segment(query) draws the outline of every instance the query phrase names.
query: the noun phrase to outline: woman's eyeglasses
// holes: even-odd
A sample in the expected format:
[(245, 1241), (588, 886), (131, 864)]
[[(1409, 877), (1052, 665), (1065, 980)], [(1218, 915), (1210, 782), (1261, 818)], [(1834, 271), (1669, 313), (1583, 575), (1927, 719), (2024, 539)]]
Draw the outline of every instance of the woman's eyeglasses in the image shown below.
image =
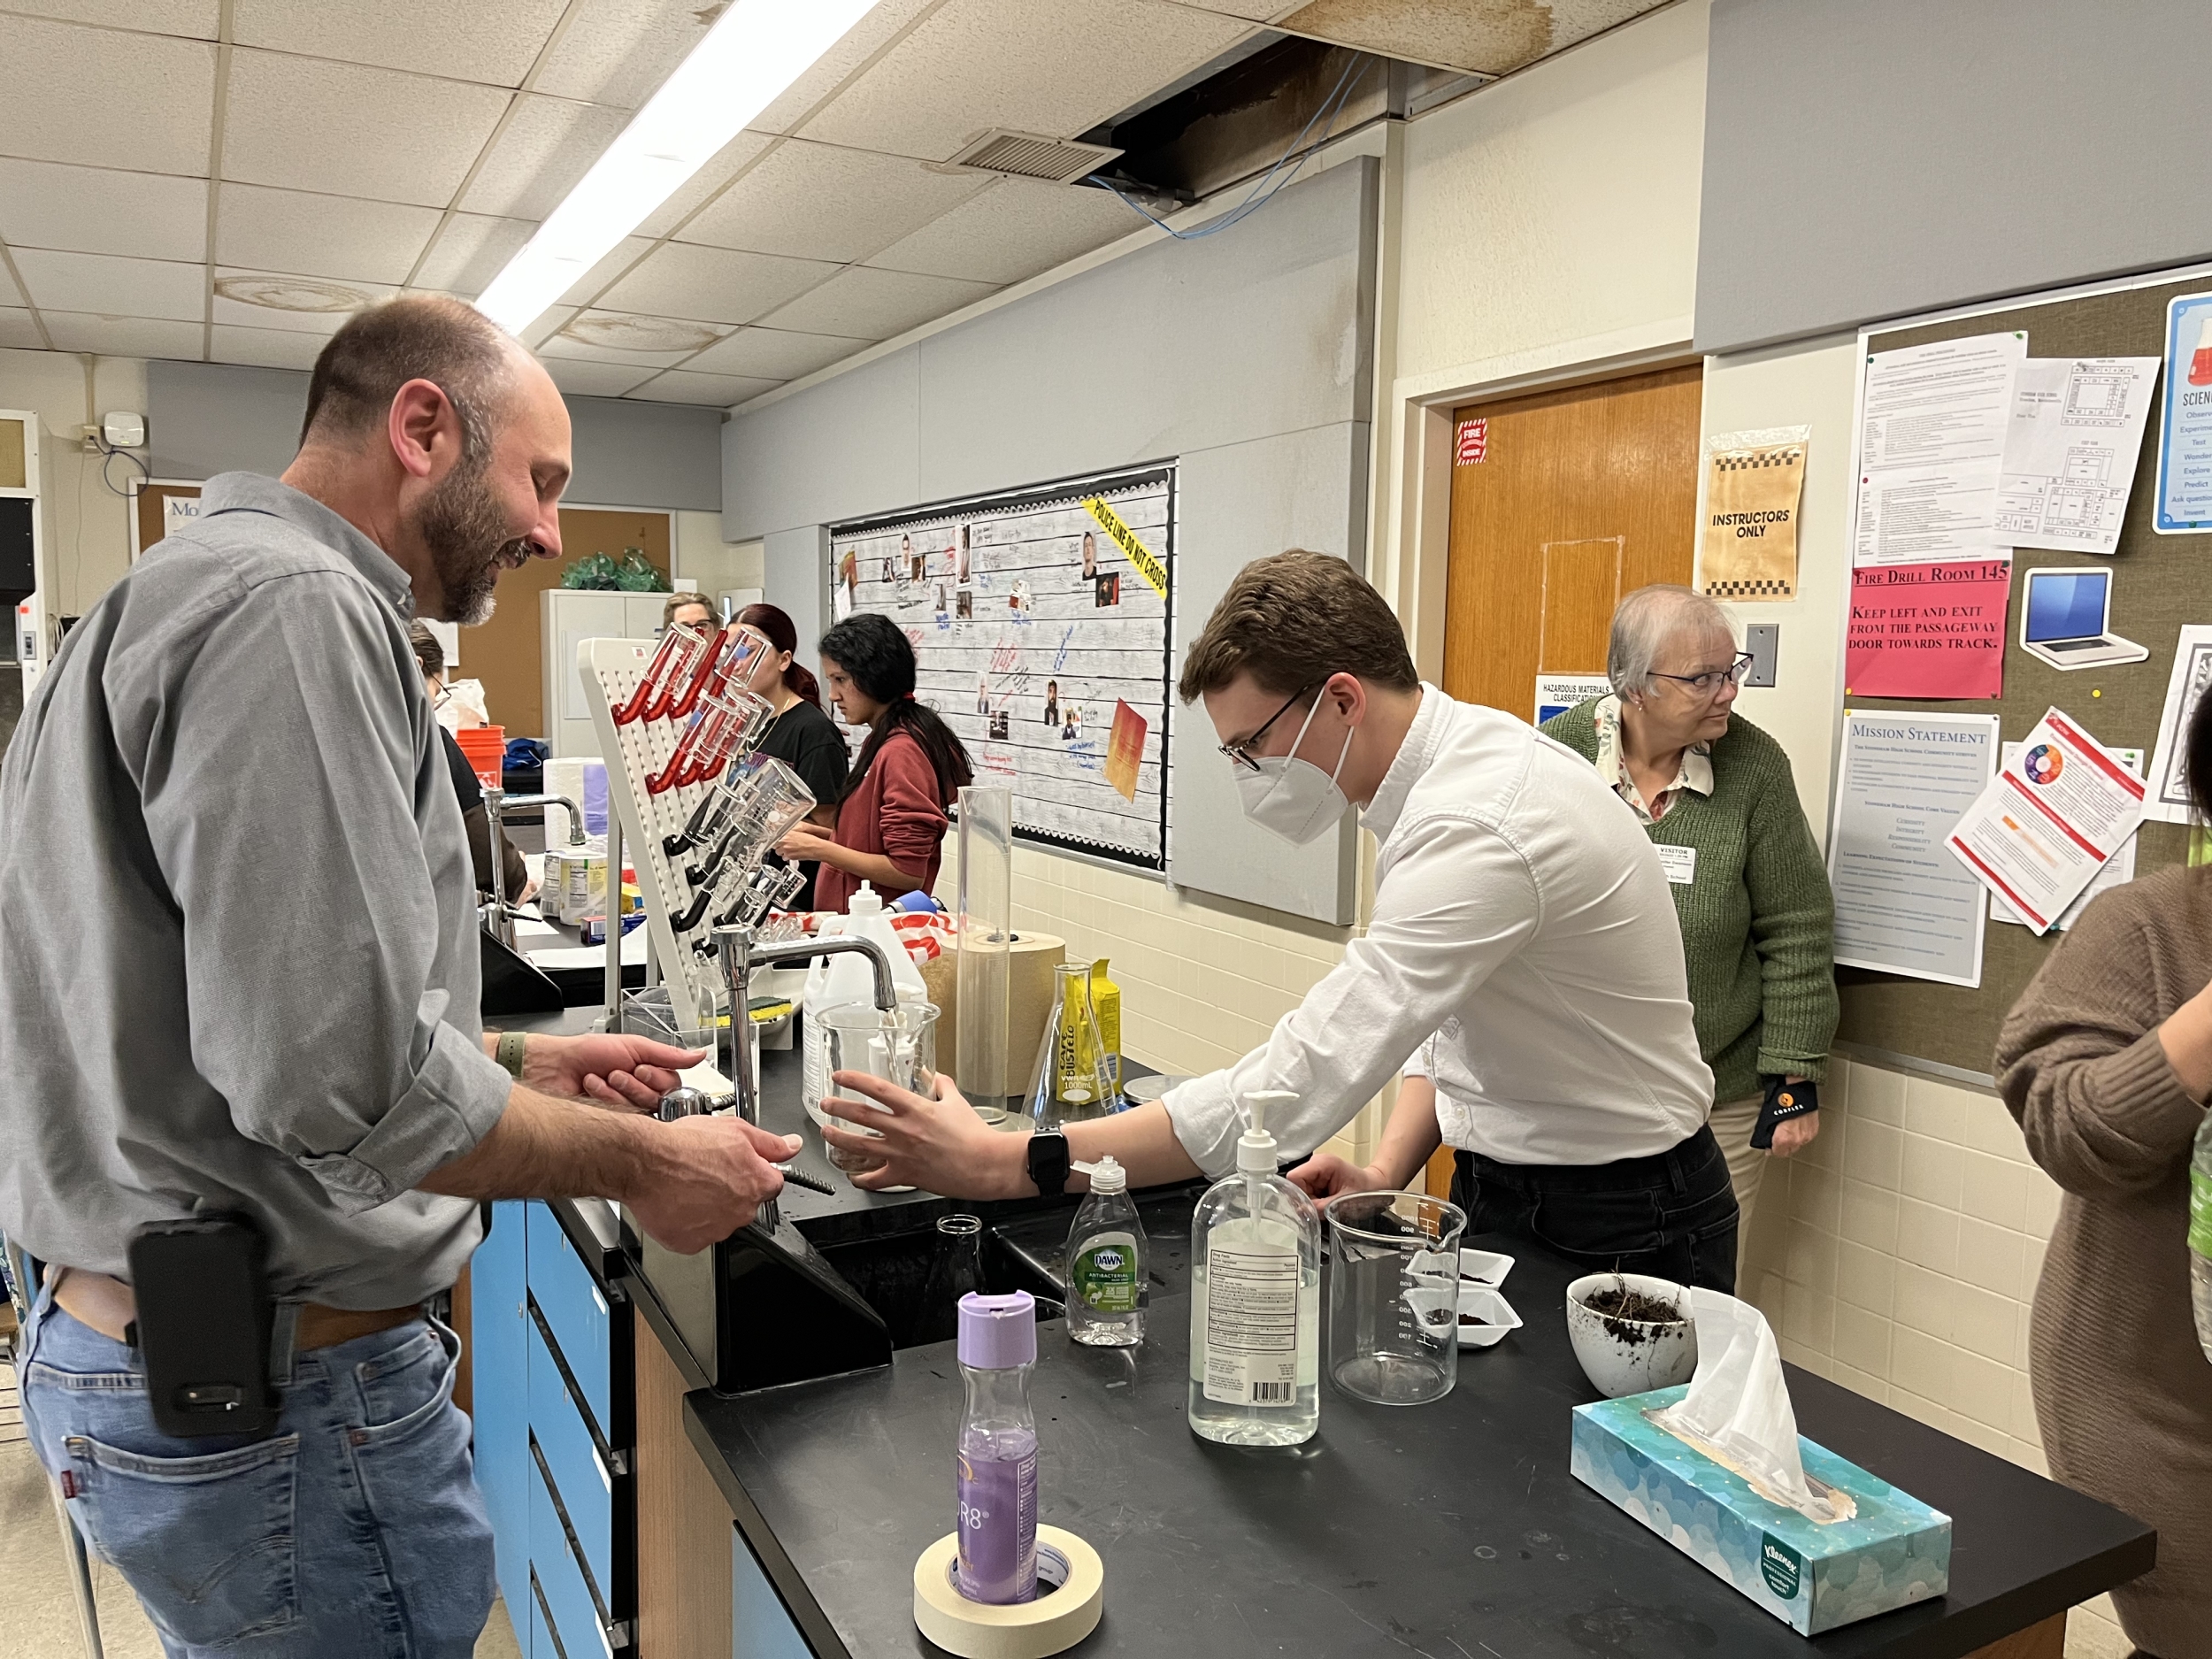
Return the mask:
[(1238, 768), (1255, 772), (1260, 770), (1258, 759), (1249, 751), (1260, 742), (1268, 730), (1286, 712), (1323, 682), (1315, 681), (1294, 693), (1248, 738), (1237, 742), (1220, 744), (1217, 749)]
[(1751, 653), (1742, 653), (1725, 669), (1709, 671), (1694, 675), (1681, 675), (1654, 672), (1650, 678), (1671, 680), (1684, 685), (1698, 695), (1711, 696), (1717, 693), (1724, 681), (1740, 685), (1754, 665), (1755, 659)]

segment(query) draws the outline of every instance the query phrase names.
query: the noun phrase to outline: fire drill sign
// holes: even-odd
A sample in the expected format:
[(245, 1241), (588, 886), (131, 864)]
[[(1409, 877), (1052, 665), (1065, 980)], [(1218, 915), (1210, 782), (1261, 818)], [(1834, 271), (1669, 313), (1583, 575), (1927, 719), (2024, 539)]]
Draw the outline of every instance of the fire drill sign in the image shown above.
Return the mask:
[(1463, 466), (1481, 463), (1486, 459), (1487, 444), (1487, 421), (1486, 418), (1473, 418), (1458, 422), (1455, 436), (1455, 465)]
[(1846, 695), (1924, 700), (1987, 700), (2001, 696), (2004, 647), (2012, 572), (2009, 560), (1862, 566), (1855, 571), (1846, 663)]

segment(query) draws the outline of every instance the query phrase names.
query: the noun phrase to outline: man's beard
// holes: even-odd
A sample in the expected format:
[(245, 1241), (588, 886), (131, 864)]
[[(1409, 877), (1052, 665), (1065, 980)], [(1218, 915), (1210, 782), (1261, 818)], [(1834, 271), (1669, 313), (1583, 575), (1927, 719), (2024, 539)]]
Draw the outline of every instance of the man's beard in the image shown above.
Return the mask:
[(485, 481), (483, 465), (465, 460), (425, 497), (416, 514), (415, 531), (430, 555), (442, 592), (442, 619), (472, 627), (488, 619), (495, 609), (495, 586), (502, 568), (515, 568), (528, 557), (529, 539), (505, 536), (507, 520)]

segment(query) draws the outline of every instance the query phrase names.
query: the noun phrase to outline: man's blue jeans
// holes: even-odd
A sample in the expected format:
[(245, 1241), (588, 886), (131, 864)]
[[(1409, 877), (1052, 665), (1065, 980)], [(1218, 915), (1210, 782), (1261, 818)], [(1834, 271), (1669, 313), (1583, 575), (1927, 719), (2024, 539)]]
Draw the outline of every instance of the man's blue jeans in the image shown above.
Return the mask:
[(493, 1544), (482, 1500), (472, 1479), (469, 1418), (451, 1402), (458, 1338), (428, 1319), (294, 1356), (277, 1432), (267, 1440), (172, 1439), (155, 1428), (136, 1354), (76, 1321), (40, 1289), (19, 1358), (20, 1396), (33, 1444), (92, 1551), (116, 1566), (138, 1595), (173, 1659), (468, 1659), (494, 1599)]

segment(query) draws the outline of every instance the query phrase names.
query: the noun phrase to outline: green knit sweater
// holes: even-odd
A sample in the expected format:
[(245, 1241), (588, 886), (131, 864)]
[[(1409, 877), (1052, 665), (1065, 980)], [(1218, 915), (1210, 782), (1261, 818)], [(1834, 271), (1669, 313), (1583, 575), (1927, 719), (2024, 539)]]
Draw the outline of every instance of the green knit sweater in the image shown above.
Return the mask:
[[(1648, 833), (1655, 842), (1695, 849), (1694, 881), (1671, 885), (1684, 941), (1688, 986), (1701, 1054), (1715, 1073), (1717, 1102), (1757, 1094), (1762, 1075), (1800, 1074), (1820, 1079), (1839, 1015), (1832, 959), (1832, 898), (1822, 858), (1801, 807), (1786, 754), (1774, 739), (1738, 715), (1710, 750), (1715, 791), (1708, 797), (1685, 788)], [(1546, 720), (1540, 731), (1595, 763), (1598, 741), (1594, 698)]]

